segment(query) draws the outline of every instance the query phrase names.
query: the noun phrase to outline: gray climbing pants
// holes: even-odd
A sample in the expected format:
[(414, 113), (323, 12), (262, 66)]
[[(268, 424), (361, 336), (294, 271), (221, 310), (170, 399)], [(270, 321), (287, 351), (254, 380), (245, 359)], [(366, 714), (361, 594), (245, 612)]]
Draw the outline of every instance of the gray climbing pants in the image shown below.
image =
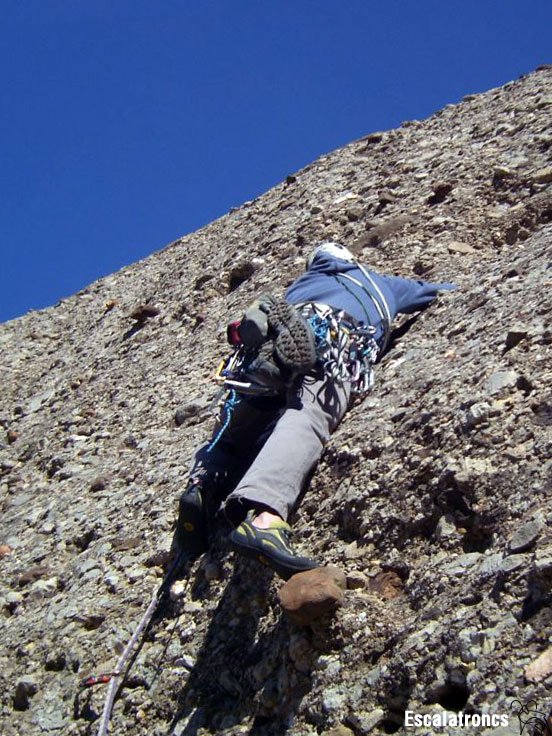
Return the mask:
[[(207, 445), (199, 450), (195, 459), (195, 468), (202, 467), (205, 472), (229, 469), (246, 468), (238, 483), (226, 499), (224, 510), (232, 524), (238, 524), (252, 507), (266, 507), (286, 519), (295, 505), (311, 472), (321, 455), (326, 442), (341, 420), (347, 408), (351, 393), (349, 384), (339, 385), (329, 377), (315, 378), (306, 377), (299, 389), (289, 392), (285, 399), (265, 402), (243, 398), (235, 408), (229, 425), (222, 434), (218, 443), (209, 452)], [(220, 424), (215, 429), (214, 438), (220, 428)]]

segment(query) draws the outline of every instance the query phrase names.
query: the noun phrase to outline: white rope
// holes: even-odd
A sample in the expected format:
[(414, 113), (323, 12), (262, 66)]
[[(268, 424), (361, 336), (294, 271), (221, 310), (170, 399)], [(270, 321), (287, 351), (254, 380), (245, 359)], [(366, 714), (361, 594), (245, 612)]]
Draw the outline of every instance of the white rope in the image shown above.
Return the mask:
[(97, 736), (106, 736), (109, 732), (109, 722), (117, 693), (125, 675), (128, 662), (139, 638), (149, 624), (155, 612), (164, 593), (170, 585), (173, 577), (184, 561), (184, 556), (181, 552), (174, 561), (163, 582), (155, 591), (147, 608), (137, 627), (120, 656), (118, 660), (112, 677), (109, 682), (105, 703), (99, 725)]

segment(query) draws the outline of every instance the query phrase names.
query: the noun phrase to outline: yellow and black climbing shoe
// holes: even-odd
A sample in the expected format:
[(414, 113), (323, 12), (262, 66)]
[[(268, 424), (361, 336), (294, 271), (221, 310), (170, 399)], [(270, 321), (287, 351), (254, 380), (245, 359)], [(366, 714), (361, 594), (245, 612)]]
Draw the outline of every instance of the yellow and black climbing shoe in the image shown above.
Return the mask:
[(270, 567), (281, 577), (286, 580), (297, 573), (318, 567), (316, 562), (308, 558), (299, 556), (294, 552), (290, 544), (291, 527), (284, 520), (275, 522), (267, 529), (260, 529), (253, 525), (255, 511), (249, 511), (247, 517), (229, 536), (230, 546), (241, 555), (257, 560)]
[(179, 513), (177, 525), (177, 539), (180, 549), (192, 558), (198, 557), (208, 549), (207, 520), (203, 502), (200, 483), (191, 482), (181, 496), (179, 502)]

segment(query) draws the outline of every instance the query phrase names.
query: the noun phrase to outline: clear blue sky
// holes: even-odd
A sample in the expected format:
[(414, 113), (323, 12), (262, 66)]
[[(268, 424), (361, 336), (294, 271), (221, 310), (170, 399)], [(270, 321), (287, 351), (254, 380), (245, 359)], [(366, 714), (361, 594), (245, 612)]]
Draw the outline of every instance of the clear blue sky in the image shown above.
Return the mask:
[(97, 279), (143, 257), (261, 193), (321, 155), (374, 130), (389, 129), (405, 120), (422, 118), (465, 95), (499, 86), (552, 60), (552, 0), (120, 0), (3, 0), (0, 33), (0, 249), (0, 321), (52, 304)]

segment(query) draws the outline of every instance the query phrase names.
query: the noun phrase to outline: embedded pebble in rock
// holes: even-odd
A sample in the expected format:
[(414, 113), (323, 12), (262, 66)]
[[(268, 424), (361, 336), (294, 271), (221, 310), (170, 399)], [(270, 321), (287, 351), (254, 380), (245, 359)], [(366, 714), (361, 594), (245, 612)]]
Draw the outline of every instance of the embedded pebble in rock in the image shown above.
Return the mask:
[(385, 571), (379, 573), (369, 580), (368, 585), (369, 590), (385, 600), (391, 600), (400, 596), (402, 591), (403, 585), (401, 578), (394, 571)]
[(205, 418), (205, 406), (197, 402), (191, 402), (178, 408), (175, 413), (174, 420), (177, 426), (191, 425), (195, 424)]
[(509, 542), (509, 549), (515, 553), (522, 552), (530, 548), (537, 540), (542, 529), (542, 522), (538, 520), (533, 520), (524, 524), (514, 533)]
[(517, 345), (523, 340), (527, 338), (528, 334), (528, 329), (521, 327), (516, 327), (509, 330), (506, 336), (505, 343), (506, 349), (511, 349)]
[(348, 727), (341, 725), (339, 725), (331, 729), (326, 732), (326, 736), (355, 736), (354, 732)]
[[(320, 240), (340, 240), (355, 250), (362, 262), (379, 272), (458, 284), (416, 319), (400, 318), (388, 352), (376, 366), (374, 390), (354, 404), (329, 441), (292, 523), (298, 553), (347, 570), (347, 594), (336, 584), (333, 595), (342, 602), (335, 614), (298, 627), (282, 612), (277, 593), (283, 582), (261, 565), (228, 552), (223, 514), (211, 530), (214, 545), (207, 561), (191, 564), (188, 581), (174, 586), (149, 632), (116, 702), (110, 732), (134, 736), (162, 734), (294, 734), (405, 734), (404, 710), (436, 713), (453, 706), (467, 712), (512, 714), (512, 701), (534, 702), (544, 713), (551, 674), (537, 662), (548, 650), (552, 545), (550, 468), (552, 411), (550, 252), (552, 245), (551, 110), (552, 66), (543, 66), (533, 73), (393, 130), (373, 132), (293, 173), (269, 191), (161, 250), (151, 242), (152, 256), (97, 281), (55, 305), (0, 325), (2, 364), (0, 467), (0, 716), (3, 736), (96, 733), (106, 688), (78, 689), (82, 677), (112, 670), (170, 563), (174, 521), (195, 449), (211, 436), (210, 406), (218, 390), (211, 377), (228, 348), (224, 331), (263, 290), (279, 295), (304, 268), (305, 258)], [(466, 727), (463, 736), (480, 736), (482, 729)]]
[(466, 243), (452, 242), (447, 244), (448, 250), (452, 253), (467, 254), (471, 254), (474, 252), (474, 248)]
[(30, 706), (30, 700), (38, 691), (38, 685), (35, 677), (31, 676), (28, 676), (18, 681), (13, 699), (13, 708), (17, 711), (26, 711)]
[(534, 563), (535, 571), (542, 575), (546, 575), (552, 573), (552, 548), (542, 549), (539, 548), (535, 550)]
[(40, 728), (42, 733), (55, 732), (59, 732), (64, 728), (65, 720), (64, 714), (58, 711), (50, 710), (34, 715), (31, 722), (35, 724)]
[(486, 402), (480, 402), (472, 405), (466, 413), (467, 423), (469, 427), (474, 427), (484, 422), (488, 419), (491, 406)]
[(195, 663), (193, 658), (189, 656), (183, 656), (175, 660), (175, 665), (178, 666), (183, 667), (188, 670), (192, 671)]
[(7, 593), (3, 599), (3, 603), (7, 609), (13, 612), (24, 600), (24, 596), (21, 592), (11, 591)]
[(442, 516), (439, 520), (436, 527), (435, 532), (437, 540), (443, 540), (451, 537), (455, 535), (457, 530), (452, 516), (448, 515), (449, 516)]
[(342, 708), (347, 703), (347, 693), (338, 687), (330, 687), (325, 692), (323, 696), (322, 703), (323, 709), (328, 713)]
[(542, 184), (552, 182), (552, 167), (548, 167), (538, 171), (533, 174), (532, 178), (534, 182)]
[(347, 589), (360, 589), (367, 588), (369, 583), (369, 578), (362, 572), (357, 570), (354, 570), (347, 572), (346, 577)]
[(510, 573), (515, 571), (519, 569), (528, 563), (528, 559), (526, 556), (519, 554), (513, 554), (506, 557), (500, 564), (499, 568), (502, 572), (506, 573)]
[(361, 713), (350, 716), (349, 721), (354, 727), (356, 734), (368, 734), (373, 733), (375, 728), (385, 717), (385, 712), (380, 708), (375, 708), (367, 713)]
[(147, 572), (145, 568), (137, 566), (126, 571), (126, 577), (130, 583), (134, 583), (138, 581), (143, 578), (146, 573)]
[(170, 596), (171, 600), (175, 601), (180, 600), (184, 597), (186, 592), (187, 592), (188, 586), (187, 582), (183, 580), (177, 580), (171, 585), (170, 590)]
[(515, 388), (519, 379), (519, 375), (514, 371), (500, 371), (493, 374), (489, 379), (486, 385), (487, 392), (491, 395), (499, 394), (505, 390)]
[(501, 568), (503, 561), (503, 557), (502, 553), (497, 553), (486, 556), (481, 565), (481, 573), (491, 575), (496, 574)]
[(481, 559), (481, 553), (474, 552), (457, 556), (451, 561), (446, 563), (443, 567), (443, 571), (448, 574), (453, 576), (462, 575), (470, 568), (478, 563)]
[(216, 563), (210, 562), (203, 567), (203, 573), (206, 581), (212, 582), (220, 578), (222, 574), (220, 566)]
[(543, 680), (552, 674), (552, 647), (550, 647), (540, 654), (539, 657), (526, 667), (525, 672), (525, 678), (530, 682), (538, 682)]

